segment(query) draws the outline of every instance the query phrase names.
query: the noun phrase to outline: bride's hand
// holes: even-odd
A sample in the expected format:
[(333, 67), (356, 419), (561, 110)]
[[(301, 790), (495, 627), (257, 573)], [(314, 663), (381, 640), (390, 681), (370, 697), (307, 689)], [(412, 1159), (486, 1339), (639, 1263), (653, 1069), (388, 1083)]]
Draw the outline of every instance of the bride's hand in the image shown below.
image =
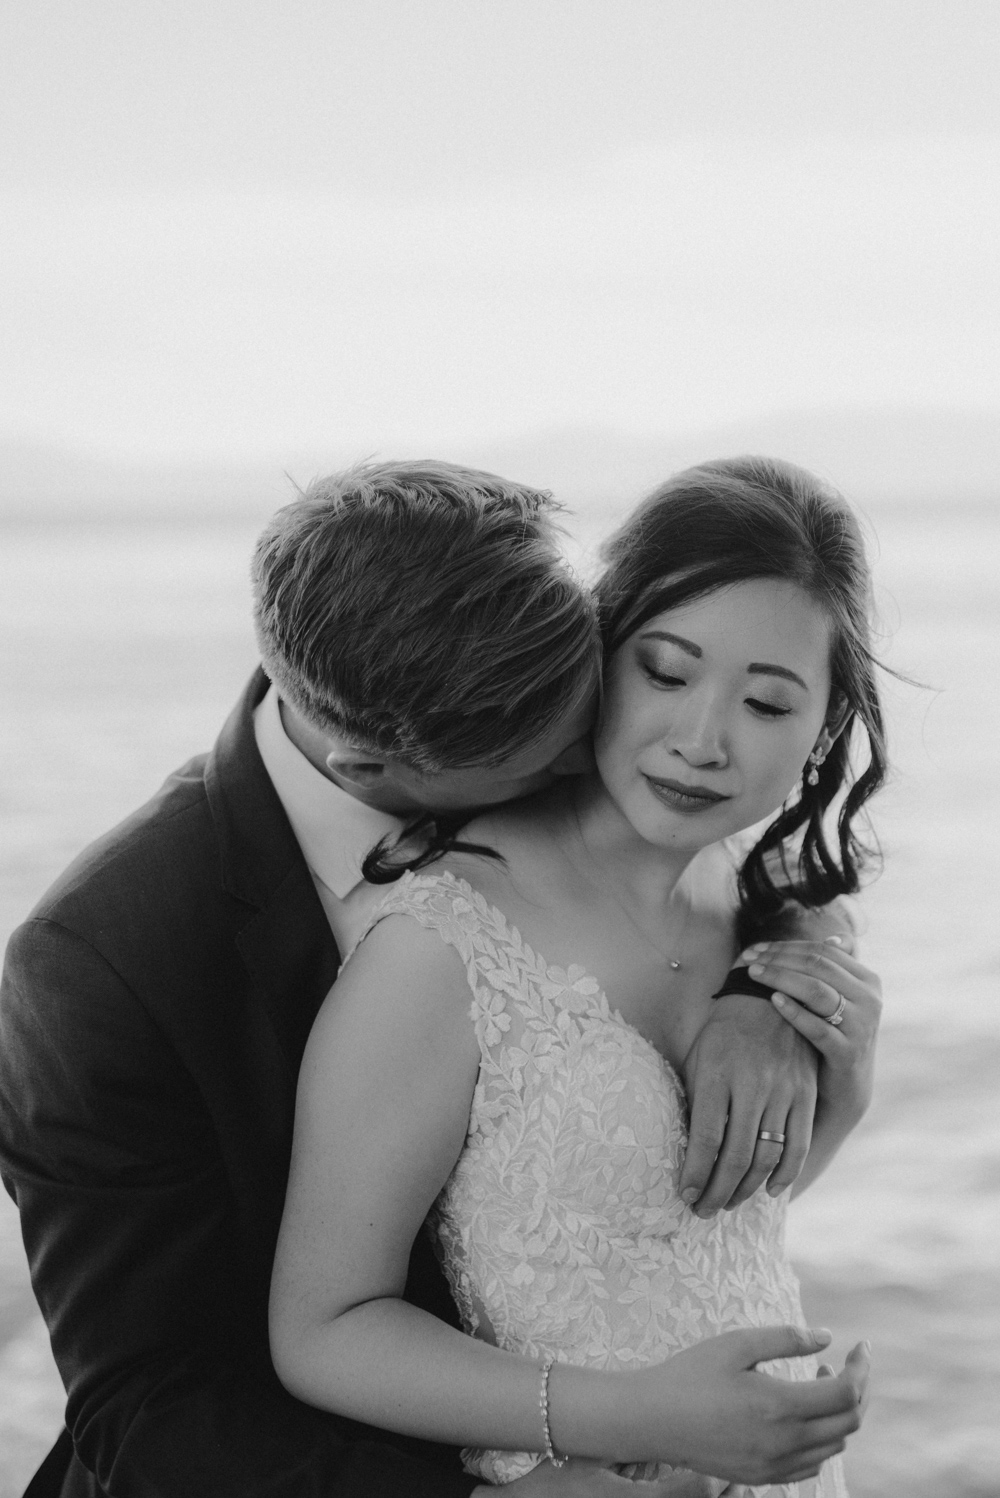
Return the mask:
[[(676, 1436), (665, 1444), (685, 1447), (685, 1460), (727, 1475), (717, 1478), (689, 1470), (647, 1482), (620, 1475), (601, 1462), (573, 1457), (557, 1468), (545, 1460), (524, 1477), (505, 1486), (520, 1498), (743, 1498), (742, 1483), (761, 1484), (799, 1481), (816, 1474), (822, 1461), (844, 1447), (846, 1437), (859, 1427), (866, 1403), (869, 1356), (867, 1345), (855, 1347), (838, 1376), (825, 1364), (816, 1382), (793, 1382), (756, 1371), (757, 1362), (812, 1354), (827, 1345), (830, 1334), (787, 1327), (749, 1328), (706, 1339), (662, 1363), (629, 1375), (628, 1406), (643, 1433), (638, 1444), (649, 1445), (651, 1432), (674, 1426)], [(472, 1498), (486, 1498), (489, 1486), (476, 1487)]]
[(820, 1096), (835, 1104), (850, 1099), (865, 1108), (871, 1096), (876, 1038), (882, 1009), (881, 983), (876, 973), (830, 940), (820, 943), (794, 941), (762, 943), (748, 950), (750, 976), (776, 990), (771, 1001), (782, 1017), (817, 1048), (822, 1059), (819, 1081)]
[(630, 1375), (629, 1406), (632, 1424), (645, 1449), (672, 1451), (672, 1462), (728, 1477), (731, 1482), (755, 1485), (793, 1483), (815, 1475), (824, 1460), (843, 1449), (848, 1436), (861, 1426), (869, 1372), (869, 1349), (860, 1344), (852, 1351), (839, 1375), (810, 1381), (792, 1381), (759, 1371), (756, 1364), (778, 1358), (796, 1358), (818, 1351), (829, 1342), (830, 1334), (787, 1327), (748, 1328), (704, 1339), (661, 1363)]

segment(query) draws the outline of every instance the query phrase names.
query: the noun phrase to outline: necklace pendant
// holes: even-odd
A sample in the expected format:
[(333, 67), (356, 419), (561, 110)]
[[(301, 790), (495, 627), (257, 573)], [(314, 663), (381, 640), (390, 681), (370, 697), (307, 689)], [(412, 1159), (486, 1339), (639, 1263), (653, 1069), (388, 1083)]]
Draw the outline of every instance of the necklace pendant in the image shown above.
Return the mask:
[(681, 962), (671, 959), (669, 961), (669, 967), (673, 970), (679, 970), (681, 967)]

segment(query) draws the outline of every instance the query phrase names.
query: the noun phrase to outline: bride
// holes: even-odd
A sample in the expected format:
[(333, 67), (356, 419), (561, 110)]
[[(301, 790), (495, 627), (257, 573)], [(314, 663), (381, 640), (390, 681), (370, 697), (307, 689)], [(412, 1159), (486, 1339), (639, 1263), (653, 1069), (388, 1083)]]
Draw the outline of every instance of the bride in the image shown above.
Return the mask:
[[(478, 817), (421, 872), (407, 871), (377, 902), (315, 1025), (302, 1067), (291, 1173), (272, 1286), (272, 1352), (281, 1380), (302, 1400), (391, 1430), (464, 1445), (466, 1468), (490, 1483), (512, 1482), (543, 1461), (594, 1459), (636, 1480), (688, 1468), (771, 1494), (832, 1498), (846, 1493), (838, 1454), (859, 1422), (868, 1348), (855, 1348), (841, 1375), (817, 1379), (814, 1357), (830, 1336), (803, 1331), (797, 1283), (783, 1250), (786, 1198), (763, 1189), (724, 1216), (698, 1215), (676, 1194), (687, 1123), (679, 1070), (736, 955), (789, 896), (811, 907), (856, 889), (864, 859), (855, 818), (885, 774), (884, 738), (869, 641), (869, 578), (857, 522), (842, 500), (800, 469), (760, 458), (711, 463), (676, 476), (643, 503), (607, 545), (597, 598), (605, 649), (604, 692), (595, 742), (596, 772)], [(839, 945), (789, 942), (749, 950), (763, 996), (821, 1051), (820, 1098), (801, 1190), (825, 1167), (869, 1103), (879, 1006), (877, 978)], [(402, 1300), (410, 1246), (427, 1220), (469, 1334), (465, 1336)], [(740, 1328), (768, 1328), (769, 1373), (755, 1369)], [(795, 1424), (788, 1455), (776, 1462), (765, 1437), (778, 1419)], [(760, 1136), (781, 1152), (784, 1121), (765, 1118)]]

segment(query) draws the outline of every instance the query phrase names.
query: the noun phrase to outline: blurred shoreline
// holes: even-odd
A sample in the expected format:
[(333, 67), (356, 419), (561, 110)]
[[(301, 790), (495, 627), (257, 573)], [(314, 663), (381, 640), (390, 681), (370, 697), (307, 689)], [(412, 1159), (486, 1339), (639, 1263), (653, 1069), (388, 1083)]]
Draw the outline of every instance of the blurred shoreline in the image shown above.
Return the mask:
[(898, 405), (862, 405), (781, 410), (694, 430), (661, 434), (595, 426), (554, 426), (477, 438), (396, 436), (308, 450), (236, 455), (122, 455), (86, 450), (57, 442), (0, 434), (0, 521), (173, 522), (263, 520), (315, 478), (366, 459), (441, 456), (551, 490), (585, 526), (634, 501), (670, 473), (710, 457), (740, 453), (776, 454), (809, 468), (835, 484), (863, 510), (1000, 507), (1000, 414), (998, 410)]

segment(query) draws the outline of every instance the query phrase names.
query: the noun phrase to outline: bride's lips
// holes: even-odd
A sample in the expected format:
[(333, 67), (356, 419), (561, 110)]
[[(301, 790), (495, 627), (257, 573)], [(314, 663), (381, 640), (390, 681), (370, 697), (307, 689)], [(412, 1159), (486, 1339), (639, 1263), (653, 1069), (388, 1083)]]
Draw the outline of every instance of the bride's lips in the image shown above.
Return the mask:
[(646, 781), (654, 795), (662, 802), (673, 810), (685, 813), (695, 813), (709, 810), (731, 797), (704, 786), (696, 785), (689, 786), (675, 781), (644, 775)]

